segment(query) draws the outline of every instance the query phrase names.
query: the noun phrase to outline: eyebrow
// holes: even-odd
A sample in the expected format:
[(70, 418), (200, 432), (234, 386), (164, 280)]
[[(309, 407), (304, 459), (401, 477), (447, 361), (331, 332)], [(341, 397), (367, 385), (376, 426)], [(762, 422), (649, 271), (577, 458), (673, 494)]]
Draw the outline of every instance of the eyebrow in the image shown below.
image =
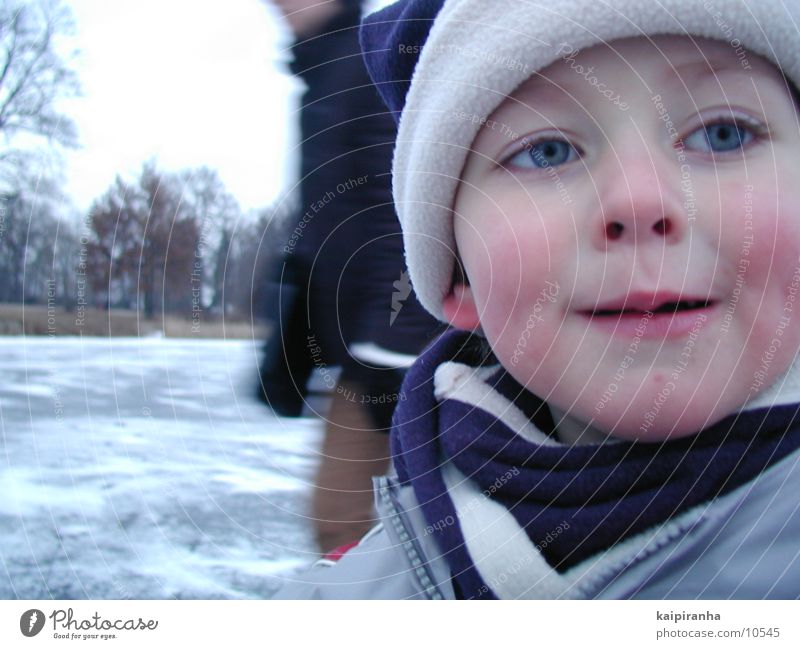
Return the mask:
[(529, 101), (533, 100), (551, 102), (556, 101), (573, 104), (577, 94), (584, 84), (572, 79), (567, 79), (557, 84), (550, 79), (541, 75), (540, 72), (536, 72), (532, 77), (537, 77), (539, 82), (533, 86), (528, 83), (510, 95), (520, 104), (529, 106)]
[(732, 62), (718, 59), (705, 59), (700, 61), (695, 60), (680, 64), (675, 65), (668, 69), (666, 74), (672, 77), (676, 77), (681, 80), (687, 80), (698, 81), (707, 78), (716, 79), (720, 74), (738, 71), (739, 67), (732, 65)]

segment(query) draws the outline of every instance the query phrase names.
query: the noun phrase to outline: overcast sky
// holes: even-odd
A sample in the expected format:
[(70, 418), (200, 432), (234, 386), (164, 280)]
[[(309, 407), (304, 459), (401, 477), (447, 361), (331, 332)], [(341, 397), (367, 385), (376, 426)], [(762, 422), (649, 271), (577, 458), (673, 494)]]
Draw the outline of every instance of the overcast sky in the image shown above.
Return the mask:
[(82, 212), (109, 187), (117, 173), (130, 178), (140, 170), (144, 160), (155, 159), (161, 169), (174, 170), (205, 165), (218, 170), (225, 184), (245, 209), (264, 206), (273, 202), (295, 174), (291, 149), (296, 143), (296, 119), (292, 119), (301, 85), (287, 74), (281, 62), (287, 59), (288, 38), (274, 9), (259, 0), (227, 0), (223, 2), (188, 0), (70, 0), (77, 27), (76, 46), (81, 50), (76, 63), (84, 96), (68, 102), (64, 110), (76, 121), (82, 148), (66, 155), (66, 191)]

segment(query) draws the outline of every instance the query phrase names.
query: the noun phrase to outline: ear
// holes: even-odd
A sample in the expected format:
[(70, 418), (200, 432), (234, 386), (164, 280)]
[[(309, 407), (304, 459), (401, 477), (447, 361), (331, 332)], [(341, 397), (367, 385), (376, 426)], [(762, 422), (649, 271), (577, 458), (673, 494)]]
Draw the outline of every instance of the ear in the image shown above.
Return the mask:
[(470, 287), (462, 283), (456, 283), (442, 302), (442, 311), (444, 316), (451, 325), (459, 329), (466, 330), (476, 330), (480, 325), (480, 320), (477, 307)]

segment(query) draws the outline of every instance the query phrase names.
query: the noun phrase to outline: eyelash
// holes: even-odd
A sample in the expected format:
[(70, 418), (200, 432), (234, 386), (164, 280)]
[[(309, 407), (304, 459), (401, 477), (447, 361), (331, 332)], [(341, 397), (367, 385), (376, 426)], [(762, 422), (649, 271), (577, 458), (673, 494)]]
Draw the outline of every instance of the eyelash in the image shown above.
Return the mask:
[[(581, 157), (582, 151), (561, 135), (549, 134), (532, 141), (524, 141), (524, 146), (507, 156), (500, 166), (504, 168), (520, 169), (530, 172), (542, 171), (552, 167), (561, 166)], [(719, 151), (693, 149), (698, 153), (702, 153), (717, 157), (744, 150), (768, 136), (769, 131), (762, 123), (748, 116), (734, 115), (728, 113), (704, 119), (702, 124), (694, 129), (684, 137), (677, 139), (673, 145), (677, 148), (688, 148), (685, 143), (692, 137), (706, 131), (706, 142), (708, 142), (708, 130), (716, 126), (730, 126), (745, 134), (739, 140), (739, 145), (731, 149)], [(529, 154), (538, 146), (552, 142), (567, 144), (576, 157), (556, 165), (546, 165), (540, 167), (516, 165), (512, 161), (522, 154)]]
[(743, 151), (764, 138), (768, 135), (768, 129), (760, 122), (748, 116), (734, 115), (728, 113), (704, 119), (703, 124), (692, 131), (686, 136), (677, 140), (675, 144), (685, 146), (688, 139), (704, 130), (706, 131), (706, 141), (708, 141), (708, 129), (718, 126), (730, 126), (745, 134), (745, 138), (739, 140), (740, 145), (732, 149), (720, 151), (696, 151), (714, 156), (722, 156)]
[(523, 140), (523, 146), (514, 152), (507, 156), (500, 166), (507, 168), (514, 167), (534, 171), (537, 169), (542, 170), (554, 166), (561, 166), (562, 163), (558, 165), (549, 165), (535, 168), (525, 167), (514, 165), (512, 161), (518, 156), (522, 154), (529, 154), (538, 146), (550, 142), (567, 144), (572, 152), (579, 158), (583, 152), (561, 135), (553, 134), (547, 134), (539, 137), (534, 141)]

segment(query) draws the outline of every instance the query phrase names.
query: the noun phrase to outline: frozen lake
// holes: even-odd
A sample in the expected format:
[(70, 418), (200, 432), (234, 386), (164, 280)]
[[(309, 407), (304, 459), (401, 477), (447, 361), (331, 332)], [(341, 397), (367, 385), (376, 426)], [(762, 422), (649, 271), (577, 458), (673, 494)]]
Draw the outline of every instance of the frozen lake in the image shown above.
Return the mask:
[(3, 376), (0, 392), (0, 598), (113, 598), (265, 598), (278, 587), (280, 575), (296, 571), (314, 559), (313, 542), (306, 512), (322, 424), (312, 419), (279, 419), (253, 397), (259, 351), (253, 341), (0, 337)]

